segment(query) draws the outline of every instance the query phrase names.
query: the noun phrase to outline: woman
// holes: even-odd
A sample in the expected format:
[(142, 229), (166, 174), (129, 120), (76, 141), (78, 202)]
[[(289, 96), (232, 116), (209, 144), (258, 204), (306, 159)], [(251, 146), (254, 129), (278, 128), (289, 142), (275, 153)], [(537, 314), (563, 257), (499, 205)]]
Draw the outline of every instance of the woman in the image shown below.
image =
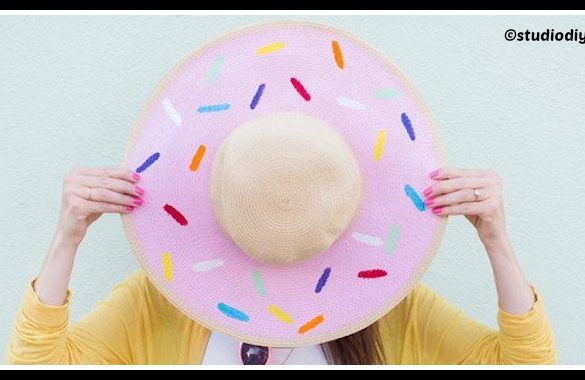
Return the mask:
[[(18, 315), (5, 360), (12, 364), (164, 364), (234, 363), (238, 356), (233, 347), (238, 342), (216, 335), (209, 332), (183, 315), (160, 295), (140, 271), (115, 288), (111, 296), (80, 322), (69, 327), (68, 312), (70, 297), (68, 287), (77, 250), (91, 224), (104, 213), (129, 213), (148, 200), (148, 190), (139, 186), (140, 176), (128, 169), (119, 168), (74, 169), (65, 177), (61, 213), (54, 238), (41, 272), (28, 288)], [(430, 173), (429, 186), (424, 192), (425, 204), (438, 217), (465, 215), (475, 228), (491, 263), (499, 299), (499, 331), (492, 331), (478, 324), (455, 309), (425, 286), (419, 285), (403, 302), (375, 324), (354, 335), (325, 344), (322, 351), (317, 347), (275, 350), (274, 356), (280, 357), (276, 364), (313, 363), (350, 364), (552, 364), (557, 361), (552, 332), (547, 320), (541, 300), (524, 276), (511, 248), (505, 224), (501, 180), (492, 170), (474, 170), (445, 167)], [(479, 188), (482, 194), (473, 191)]]

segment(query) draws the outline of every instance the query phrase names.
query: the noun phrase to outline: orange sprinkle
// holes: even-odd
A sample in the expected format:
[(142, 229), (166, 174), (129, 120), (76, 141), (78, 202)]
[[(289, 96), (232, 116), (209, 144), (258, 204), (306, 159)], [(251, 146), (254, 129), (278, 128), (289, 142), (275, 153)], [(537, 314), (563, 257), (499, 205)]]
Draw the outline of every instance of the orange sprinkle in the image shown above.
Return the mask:
[(340, 69), (344, 69), (344, 61), (343, 57), (338, 41), (332, 41), (332, 47), (334, 56), (336, 63), (339, 68)]
[(195, 173), (198, 169), (200, 163), (206, 151), (206, 146), (204, 145), (200, 145), (197, 151), (193, 157), (192, 161), (190, 165), (190, 170)]
[(324, 321), (324, 317), (323, 315), (319, 315), (304, 325), (299, 329), (299, 334), (304, 334), (315, 328), (319, 325)]

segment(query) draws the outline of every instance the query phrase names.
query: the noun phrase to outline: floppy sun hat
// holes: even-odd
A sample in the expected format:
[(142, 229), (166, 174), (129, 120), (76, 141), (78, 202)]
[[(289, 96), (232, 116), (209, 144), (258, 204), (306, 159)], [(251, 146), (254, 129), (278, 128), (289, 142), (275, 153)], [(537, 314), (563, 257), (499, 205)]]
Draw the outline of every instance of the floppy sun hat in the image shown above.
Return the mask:
[(146, 192), (145, 205), (122, 217), (127, 237), (149, 279), (169, 301), (197, 323), (251, 344), (279, 347), (294, 347), (327, 342), (359, 331), (385, 315), (409, 293), (429, 265), (441, 239), (447, 221), (427, 211), (419, 193), (429, 184), (429, 173), (445, 163), (442, 147), (432, 122), (416, 90), (391, 62), (367, 45), (342, 31), (316, 24), (284, 22), (249, 27), (227, 35), (203, 47), (178, 65), (164, 80), (146, 104), (131, 135), (123, 163), (139, 172)]

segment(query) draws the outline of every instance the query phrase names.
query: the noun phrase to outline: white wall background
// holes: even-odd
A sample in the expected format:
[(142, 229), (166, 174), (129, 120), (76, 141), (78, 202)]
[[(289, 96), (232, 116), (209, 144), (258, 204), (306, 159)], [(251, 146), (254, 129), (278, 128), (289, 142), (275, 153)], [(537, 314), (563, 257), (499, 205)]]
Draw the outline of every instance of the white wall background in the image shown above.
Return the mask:
[[(585, 17), (381, 17), (295, 17), (323, 22), (343, 28), (379, 48), (416, 82), (442, 133), (450, 163), (464, 167), (493, 167), (499, 171), (505, 182), (508, 222), (516, 252), (528, 275), (543, 295), (556, 335), (562, 364), (585, 363), (585, 275), (585, 253), (583, 249), (585, 226), (585, 152), (585, 46), (575, 42), (506, 42), (503, 34), (508, 28), (542, 30), (549, 28), (566, 31), (584, 25)], [(141, 106), (160, 79), (177, 62), (206, 41), (233, 28), (276, 17), (5, 17), (0, 18), (0, 344), (4, 348), (25, 284), (37, 273), (52, 236), (60, 201), (61, 178), (71, 165), (99, 166), (119, 164), (127, 136)], [(475, 234), (463, 218), (451, 219), (440, 253), (424, 280), (480, 321), (495, 327), (496, 297), (488, 262)], [(75, 320), (89, 311), (98, 300), (106, 296), (110, 288), (138, 266), (123, 235), (118, 216), (106, 216), (94, 226), (80, 251), (72, 285), (74, 296), (72, 315)]]

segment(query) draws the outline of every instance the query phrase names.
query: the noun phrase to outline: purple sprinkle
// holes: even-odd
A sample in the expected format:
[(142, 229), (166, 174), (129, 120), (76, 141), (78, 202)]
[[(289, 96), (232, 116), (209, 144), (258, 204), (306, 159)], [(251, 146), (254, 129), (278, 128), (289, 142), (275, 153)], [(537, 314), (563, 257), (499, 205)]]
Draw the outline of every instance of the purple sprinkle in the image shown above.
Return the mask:
[(159, 159), (160, 155), (161, 154), (157, 152), (152, 155), (139, 167), (136, 170), (137, 173), (141, 173), (143, 172), (150, 167), (153, 163)]
[(412, 126), (411, 120), (409, 118), (406, 114), (407, 113), (402, 113), (401, 115), (401, 119), (404, 126), (412, 142), (413, 141), (414, 141), (416, 137), (415, 136), (415, 132)]
[(317, 285), (315, 291), (317, 294), (321, 293), (321, 292), (325, 286), (330, 276), (331, 272), (331, 268), (326, 268), (323, 273), (319, 280)]
[(256, 108), (262, 96), (266, 86), (265, 84), (261, 84), (258, 88), (256, 93), (250, 105), (250, 107), (253, 111)]

